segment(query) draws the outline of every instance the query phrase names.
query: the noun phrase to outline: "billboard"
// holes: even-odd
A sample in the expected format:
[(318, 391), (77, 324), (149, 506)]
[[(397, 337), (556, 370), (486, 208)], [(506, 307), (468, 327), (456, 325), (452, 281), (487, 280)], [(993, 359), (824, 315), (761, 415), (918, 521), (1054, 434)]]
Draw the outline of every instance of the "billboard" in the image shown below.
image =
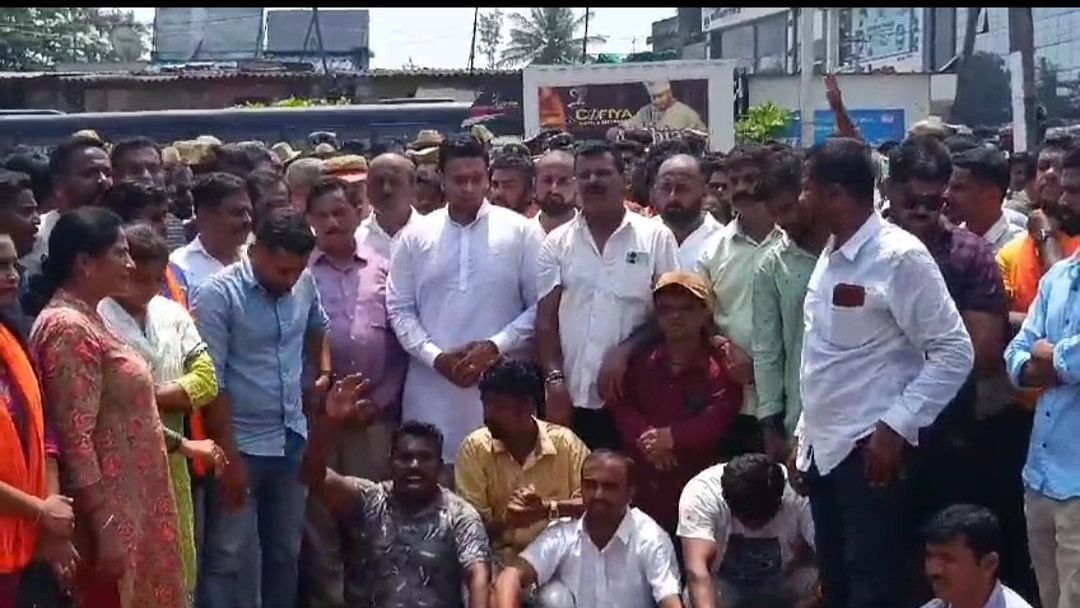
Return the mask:
[(685, 128), (708, 132), (708, 81), (704, 79), (681, 80), (540, 87), (538, 95), (541, 128), (554, 128), (571, 133), (578, 139), (603, 139), (610, 128), (643, 129), (653, 132), (654, 140), (658, 141), (676, 135)]
[(848, 43), (840, 46), (840, 62), (845, 65), (851, 64), (873, 68), (891, 66), (900, 71), (921, 71), (924, 39), (923, 24), (924, 9), (908, 7), (896, 8), (870, 7), (842, 9), (840, 15), (840, 24)]
[(746, 7), (725, 7), (721, 8), (701, 8), (702, 22), (701, 28), (703, 32), (722, 29), (750, 21), (787, 12), (792, 9), (783, 7), (750, 8)]
[[(900, 142), (904, 140), (906, 133), (904, 109), (854, 109), (847, 111), (850, 120), (855, 124), (865, 141), (875, 147), (888, 141)], [(834, 134), (835, 127), (835, 114), (830, 110), (814, 110), (814, 143), (822, 143)], [(801, 120), (797, 111), (784, 139), (793, 145), (801, 145)]]
[(262, 42), (264, 7), (223, 8), (191, 7), (163, 7), (155, 9), (152, 60), (168, 62), (211, 61), (230, 61), (247, 60), (256, 58)]
[(603, 138), (613, 127), (649, 129), (661, 140), (683, 129), (693, 129), (708, 132), (708, 147), (713, 150), (725, 150), (734, 145), (734, 70), (737, 62), (726, 60), (685, 60), (624, 64), (559, 65), (527, 66), (522, 73), (523, 114), (526, 137), (537, 134), (543, 126), (563, 129), (581, 138)]

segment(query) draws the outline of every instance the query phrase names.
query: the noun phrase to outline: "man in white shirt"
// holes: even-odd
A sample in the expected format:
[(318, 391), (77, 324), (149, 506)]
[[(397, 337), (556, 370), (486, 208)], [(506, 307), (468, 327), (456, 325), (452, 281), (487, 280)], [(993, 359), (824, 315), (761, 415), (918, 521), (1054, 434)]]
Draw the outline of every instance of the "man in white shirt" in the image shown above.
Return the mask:
[(376, 157), (370, 164), (367, 179), (367, 194), (373, 211), (361, 223), (356, 232), (356, 241), (387, 259), (390, 258), (392, 244), (405, 228), (411, 224), (418, 216), (413, 207), (417, 192), (415, 165), (407, 157), (394, 153), (386, 153)]
[(701, 259), (711, 257), (718, 243), (718, 234), (724, 226), (710, 214), (703, 211), (705, 184), (700, 161), (695, 157), (685, 154), (677, 154), (666, 160), (660, 165), (654, 187), (650, 193), (652, 205), (665, 225), (672, 231), (679, 246), (678, 256), (680, 268), (687, 271), (694, 271)]
[(543, 235), (549, 234), (556, 228), (572, 220), (576, 216), (578, 203), (574, 172), (574, 156), (564, 150), (548, 150), (535, 163), (534, 189), (536, 200), (540, 210), (533, 219)]
[(170, 254), (170, 261), (181, 269), (188, 282), (192, 300), (201, 285), (211, 276), (231, 264), (241, 259), (242, 251), (251, 233), (253, 208), (243, 179), (231, 174), (218, 172), (200, 176), (193, 182), (192, 189), (198, 234), (191, 242)]
[(392, 250), (387, 289), (387, 308), (392, 327), (410, 359), (402, 400), (402, 417), (432, 424), (444, 433), (445, 486), (452, 482), (452, 464), (465, 437), (483, 425), (482, 406), (477, 384), (482, 373), (499, 355), (518, 353), (528, 346), (533, 334), (537, 296), (535, 266), (541, 239), (527, 219), (508, 209), (492, 205), (484, 198), (488, 190), (488, 157), (483, 145), (469, 135), (447, 139), (439, 148), (439, 162), (448, 205), (419, 218), (401, 234)]
[[(634, 463), (623, 455), (606, 450), (597, 450), (587, 457), (582, 468), (582, 496), (586, 513), (578, 519), (564, 518), (548, 526), (520, 555), (520, 559), (503, 570), (496, 583), (495, 604), (497, 608), (521, 608), (525, 590), (535, 583), (541, 586), (539, 594), (542, 608), (682, 608), (679, 572), (672, 541), (659, 525), (639, 510), (629, 506), (633, 496), (634, 478)], [(560, 594), (544, 588), (549, 585), (564, 592)]]
[(49, 166), (55, 208), (41, 215), (39, 228), (32, 250), (19, 261), (28, 277), (40, 272), (43, 257), (48, 253), (48, 241), (52, 230), (62, 213), (82, 207), (97, 204), (112, 185), (112, 169), (109, 156), (100, 140), (77, 135), (59, 145), (50, 153)]
[(822, 581), (828, 605), (854, 608), (903, 606), (910, 587), (904, 576), (907, 560), (905, 518), (910, 509), (903, 470), (906, 446), (918, 446), (920, 430), (930, 425), (956, 394), (973, 368), (973, 346), (934, 258), (914, 235), (884, 221), (873, 207), (873, 168), (864, 143), (838, 137), (812, 147), (806, 164), (801, 199), (828, 223), (831, 237), (811, 276), (804, 305), (806, 323), (802, 359), (802, 414), (795, 433), (798, 471), (805, 472), (814, 520)]
[(598, 376), (606, 353), (648, 322), (653, 312), (653, 285), (662, 273), (678, 269), (677, 246), (673, 234), (662, 224), (628, 211), (622, 203), (625, 186), (621, 156), (608, 142), (589, 142), (578, 148), (575, 161), (576, 179), (582, 210), (575, 219), (551, 232), (543, 243), (538, 265), (537, 346), (547, 389), (546, 413), (549, 421), (569, 427), (592, 449), (601, 447), (618, 448), (620, 438), (610, 413), (606, 411), (598, 390)]
[(977, 147), (952, 156), (952, 172), (945, 194), (947, 200), (949, 217), (991, 244), (995, 253), (1017, 236), (1026, 233), (1027, 218), (1017, 211), (1003, 208), (1003, 201), (1009, 178), (1008, 163), (1001, 152), (983, 147)]
[(695, 476), (685, 487), (680, 498), (678, 534), (682, 543), (689, 602), (695, 608), (712, 608), (737, 605), (751, 598), (772, 598), (797, 604), (813, 598), (816, 590), (817, 570), (809, 565), (814, 545), (814, 529), (808, 500), (796, 494), (787, 482), (783, 466), (772, 463), (764, 454), (747, 454), (735, 458), (726, 464), (715, 465)]
[(999, 581), (998, 572), (1002, 549), (1002, 531), (994, 514), (984, 507), (959, 504), (948, 507), (939, 513), (923, 528), (922, 535), (925, 546), (925, 573), (933, 588), (935, 599), (925, 604), (923, 608), (1031, 608), (1029, 603), (1014, 591)]

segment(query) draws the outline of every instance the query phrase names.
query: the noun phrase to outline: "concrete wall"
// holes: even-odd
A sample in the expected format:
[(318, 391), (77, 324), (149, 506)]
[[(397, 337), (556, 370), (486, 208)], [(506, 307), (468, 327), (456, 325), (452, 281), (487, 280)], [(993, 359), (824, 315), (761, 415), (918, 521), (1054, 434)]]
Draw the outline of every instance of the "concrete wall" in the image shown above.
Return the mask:
[[(842, 74), (837, 76), (846, 109), (904, 109), (905, 129), (934, 113), (941, 114), (951, 103), (951, 97), (944, 99), (938, 98), (955, 92), (955, 75), (905, 74)], [(793, 110), (799, 110), (800, 86), (798, 75), (754, 75), (749, 77), (749, 87), (750, 106), (759, 105), (771, 101), (783, 107)], [(829, 110), (825, 95), (825, 87), (822, 78), (814, 78), (811, 99), (815, 100), (814, 110)]]

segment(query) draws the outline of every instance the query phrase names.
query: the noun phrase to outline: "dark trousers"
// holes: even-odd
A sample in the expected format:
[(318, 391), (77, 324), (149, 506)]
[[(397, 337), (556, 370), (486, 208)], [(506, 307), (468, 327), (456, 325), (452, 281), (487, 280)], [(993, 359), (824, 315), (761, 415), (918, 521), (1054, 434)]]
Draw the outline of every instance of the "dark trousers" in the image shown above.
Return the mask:
[(596, 410), (573, 407), (571, 426), (573, 431), (587, 446), (591, 450), (601, 449), (620, 450), (621, 440), (614, 418), (606, 408)]
[(904, 519), (911, 506), (908, 481), (901, 478), (885, 488), (871, 488), (864, 475), (861, 448), (856, 448), (844, 461), (826, 475), (820, 475), (815, 464), (805, 478), (809, 487), (811, 509), (816, 531), (816, 543), (822, 587), (827, 608), (886, 608), (907, 606), (906, 598), (910, 593), (907, 583), (910, 570), (911, 535), (905, 533)]

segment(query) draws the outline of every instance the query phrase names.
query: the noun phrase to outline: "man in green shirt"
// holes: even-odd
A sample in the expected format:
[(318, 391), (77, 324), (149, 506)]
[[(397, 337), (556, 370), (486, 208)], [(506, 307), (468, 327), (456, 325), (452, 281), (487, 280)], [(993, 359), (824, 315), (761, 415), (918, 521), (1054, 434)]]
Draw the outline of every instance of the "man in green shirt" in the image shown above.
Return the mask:
[[(707, 253), (701, 264), (702, 272), (715, 297), (714, 322), (720, 334), (745, 353), (750, 353), (753, 318), (752, 287), (754, 272), (765, 251), (783, 235), (782, 231), (776, 226), (759, 190), (763, 168), (772, 155), (765, 147), (755, 144), (736, 146), (725, 161), (736, 219), (719, 232), (716, 249)], [(744, 389), (743, 405), (734, 432), (736, 445), (731, 455), (737, 455), (746, 451), (759, 451), (760, 438), (756, 416), (757, 398), (753, 385), (746, 385)]]
[(771, 158), (762, 177), (760, 192), (777, 224), (785, 233), (765, 254), (754, 275), (752, 300), (753, 316), (752, 349), (755, 380), (759, 401), (756, 413), (762, 429), (765, 452), (776, 462), (786, 462), (789, 443), (800, 413), (800, 355), (804, 325), (803, 304), (809, 279), (828, 237), (828, 231), (799, 200), (802, 165), (802, 156), (795, 152), (781, 152)]

